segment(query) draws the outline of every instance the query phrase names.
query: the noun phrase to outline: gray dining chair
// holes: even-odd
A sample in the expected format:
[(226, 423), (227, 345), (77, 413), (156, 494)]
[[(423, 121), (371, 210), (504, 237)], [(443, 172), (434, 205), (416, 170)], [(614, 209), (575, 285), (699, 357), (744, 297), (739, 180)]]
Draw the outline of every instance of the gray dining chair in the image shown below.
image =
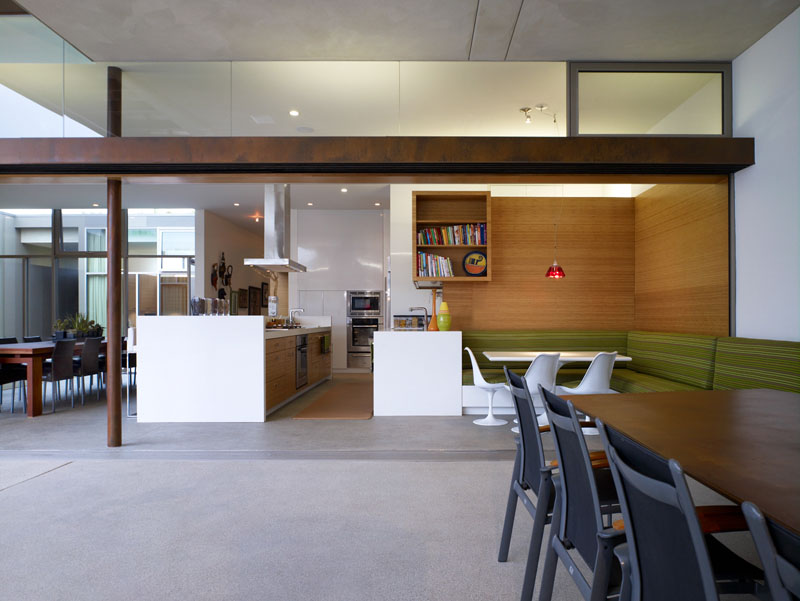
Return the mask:
[(772, 601), (795, 601), (800, 598), (800, 538), (779, 524), (764, 517), (760, 510), (752, 502), (743, 502), (742, 509), (754, 541), (759, 558), (764, 568), (765, 575)]
[(41, 336), (23, 336), (23, 341), (26, 342), (42, 342), (42, 340)]
[[(23, 412), (27, 411), (27, 367), (23, 364), (4, 364), (0, 366), (0, 407), (2, 407), (3, 401), (3, 385), (12, 384), (11, 401), (11, 413), (15, 411), (16, 384), (20, 382), (19, 391), (19, 396), (23, 406)], [(14, 337), (5, 337), (0, 339), (0, 345), (11, 344), (16, 344), (18, 340)]]
[(90, 393), (92, 389), (92, 380), (96, 375), (97, 379), (97, 400), (100, 400), (101, 379), (100, 375), (99, 352), (102, 338), (96, 337), (91, 337), (84, 340), (80, 355), (73, 359), (73, 373), (75, 377), (79, 378), (79, 385), (81, 397), (81, 405), (84, 405), (85, 399), (85, 380), (87, 375), (89, 378)]
[(52, 357), (52, 363), (44, 363), (42, 376), (43, 384), (43, 405), (46, 394), (46, 388), (47, 382), (51, 382), (51, 394), (53, 406), (53, 413), (55, 412), (57, 400), (60, 400), (60, 382), (66, 380), (71, 392), (71, 404), (73, 408), (75, 398), (73, 374), (74, 376), (73, 360), (75, 340), (57, 340), (55, 345)]

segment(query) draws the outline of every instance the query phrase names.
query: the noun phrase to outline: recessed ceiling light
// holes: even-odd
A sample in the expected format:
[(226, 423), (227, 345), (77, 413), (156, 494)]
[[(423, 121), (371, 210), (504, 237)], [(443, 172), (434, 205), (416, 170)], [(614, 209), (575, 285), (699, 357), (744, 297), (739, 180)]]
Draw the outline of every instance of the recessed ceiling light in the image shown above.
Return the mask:
[(289, 112), (289, 115), (293, 117), (296, 117), (300, 115), (300, 113), (299, 111), (295, 109), (291, 109)]
[(99, 207), (99, 203), (92, 203), (92, 206), (95, 207)]
[(347, 193), (348, 191), (348, 189), (346, 188), (341, 188), (341, 192), (343, 193)]
[(381, 206), (381, 203), (379, 202), (374, 203), (375, 206)]
[(307, 206), (313, 206), (313, 202), (307, 202)]
[(259, 217), (255, 217), (255, 222), (258, 223), (259, 221)]
[(236, 202), (234, 203), (233, 203), (235, 207), (241, 206), (240, 205), (240, 203)]

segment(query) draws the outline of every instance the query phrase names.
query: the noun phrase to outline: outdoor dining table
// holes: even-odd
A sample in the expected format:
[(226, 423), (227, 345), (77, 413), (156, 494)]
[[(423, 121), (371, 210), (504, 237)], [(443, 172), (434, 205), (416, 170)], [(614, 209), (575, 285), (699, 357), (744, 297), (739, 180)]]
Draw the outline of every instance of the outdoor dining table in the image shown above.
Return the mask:
[[(484, 351), (483, 354), (489, 361), (496, 362), (531, 362), (540, 355), (545, 354), (549, 354), (560, 353), (559, 362), (559, 369), (565, 364), (573, 362), (591, 362), (600, 351), (564, 351), (552, 350), (550, 351)], [(615, 362), (626, 362), (633, 361), (631, 357), (617, 354)]]
[(677, 460), (688, 475), (738, 504), (746, 500), (755, 503), (765, 515), (800, 535), (800, 394), (768, 389), (744, 389), (740, 390), (681, 391), (648, 393), (625, 393), (613, 395), (575, 395), (563, 397), (572, 401), (577, 410), (600, 420), (663, 458)]
[[(42, 367), (44, 360), (52, 356), (55, 346), (55, 342), (49, 341), (41, 342), (28, 342), (0, 345), (0, 363), (6, 363), (27, 364), (27, 417), (35, 417), (42, 414)], [(75, 346), (75, 354), (79, 354), (83, 346), (83, 341), (77, 340)], [(106, 340), (101, 341), (101, 351), (105, 350)]]

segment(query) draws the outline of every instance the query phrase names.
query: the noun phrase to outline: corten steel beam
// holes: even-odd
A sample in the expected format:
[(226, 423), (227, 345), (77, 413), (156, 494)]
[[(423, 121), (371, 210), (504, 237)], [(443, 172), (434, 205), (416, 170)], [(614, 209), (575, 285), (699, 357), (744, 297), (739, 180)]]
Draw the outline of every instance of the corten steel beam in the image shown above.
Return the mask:
[(121, 176), (214, 174), (235, 175), (307, 175), (326, 176), (345, 174), (401, 176), (476, 175), (543, 174), (623, 174), (676, 175), (729, 174), (754, 164), (754, 142), (752, 138), (686, 137), (578, 137), (574, 138), (488, 137), (233, 137), (6, 139), (0, 140), (0, 176), (111, 175)]
[[(118, 447), (122, 445), (121, 428), (121, 365), (122, 297), (121, 293), (122, 241), (122, 202), (121, 195), (122, 187), (120, 178), (108, 178), (107, 184), (107, 354), (107, 446)], [(121, 87), (122, 72), (118, 67), (109, 67), (107, 73), (107, 136), (121, 136), (121, 112), (122, 108)]]

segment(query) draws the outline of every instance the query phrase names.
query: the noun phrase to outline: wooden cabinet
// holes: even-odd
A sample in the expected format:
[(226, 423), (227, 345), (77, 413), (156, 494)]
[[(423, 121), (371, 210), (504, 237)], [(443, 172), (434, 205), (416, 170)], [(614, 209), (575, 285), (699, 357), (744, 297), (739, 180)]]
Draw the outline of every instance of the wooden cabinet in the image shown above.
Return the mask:
[(268, 411), (281, 403), (296, 392), (296, 360), (295, 345), (296, 341), (294, 336), (265, 340), (265, 406)]
[(327, 333), (322, 332), (308, 335), (308, 347), (309, 375), (308, 379), (309, 385), (317, 382), (330, 376), (332, 363), (331, 364), (332, 352), (322, 353), (322, 341)]
[[(491, 281), (492, 268), (491, 257), (492, 240), (491, 233), (491, 196), (489, 192), (412, 192), (413, 247), (412, 280), (416, 282), (428, 282), (437, 281), (450, 282), (457, 281), (482, 282)], [(467, 253), (479, 251), (486, 255), (486, 269), (483, 275), (470, 275), (465, 271), (463, 263)], [(420, 271), (420, 254), (425, 254), (426, 264), (442, 265), (454, 275), (448, 276), (440, 275), (426, 275)], [(471, 239), (463, 237), (464, 229), (459, 226), (470, 226), (479, 233)]]

